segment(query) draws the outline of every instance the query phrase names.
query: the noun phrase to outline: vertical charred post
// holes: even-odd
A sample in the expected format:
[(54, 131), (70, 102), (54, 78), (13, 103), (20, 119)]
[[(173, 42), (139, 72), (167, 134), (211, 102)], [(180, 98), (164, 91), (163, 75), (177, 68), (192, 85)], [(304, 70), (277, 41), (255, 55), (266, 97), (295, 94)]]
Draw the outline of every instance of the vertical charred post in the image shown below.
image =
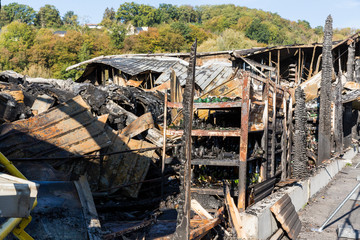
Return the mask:
[(319, 126), (318, 145), (318, 153), (317, 166), (324, 160), (330, 158), (331, 146), (331, 89), (332, 63), (332, 18), (330, 14), (326, 20), (324, 32), (324, 37), (322, 57), (322, 74), (320, 96)]
[(342, 90), (342, 84), (340, 79), (339, 77), (336, 85), (335, 86), (334, 91), (334, 95), (335, 115), (334, 132), (335, 148), (336, 152), (341, 153), (343, 152), (343, 113), (342, 94), (341, 96)]
[(293, 159), (293, 171), (292, 173), (294, 178), (303, 178), (308, 176), (307, 164), (306, 147), (306, 124), (307, 118), (305, 102), (305, 95), (303, 90), (299, 86), (295, 92), (295, 99), (296, 103), (294, 116), (295, 120), (294, 135), (294, 151), (295, 153)]
[(355, 77), (354, 81), (358, 83), (360, 83), (360, 60), (358, 57), (355, 61), (355, 71), (354, 69), (355, 73)]
[(197, 43), (196, 39), (191, 48), (189, 67), (188, 68), (185, 89), (183, 96), (183, 105), (184, 127), (183, 143), (184, 143), (183, 149), (180, 160), (181, 164), (180, 173), (180, 195), (177, 219), (177, 224), (176, 231), (173, 238), (178, 240), (189, 239), (190, 235), (190, 222), (191, 198), (190, 194), (191, 176), (191, 153), (192, 141), (191, 136), (193, 113), (193, 102), (195, 87), (194, 89), (195, 77), (196, 53)]
[(354, 77), (355, 63), (355, 43), (353, 40), (348, 46), (348, 51), (347, 68), (347, 81), (354, 81)]

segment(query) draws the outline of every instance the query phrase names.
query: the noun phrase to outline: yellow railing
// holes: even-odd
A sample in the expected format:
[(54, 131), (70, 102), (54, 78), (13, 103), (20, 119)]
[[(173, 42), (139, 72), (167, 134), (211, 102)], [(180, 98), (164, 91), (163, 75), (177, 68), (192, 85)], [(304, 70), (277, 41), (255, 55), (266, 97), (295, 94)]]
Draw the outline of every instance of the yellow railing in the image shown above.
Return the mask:
[[(25, 232), (25, 228), (31, 221), (32, 217), (30, 215), (29, 217), (23, 218), (10, 218), (0, 226), (0, 240), (4, 239), (8, 234), (12, 232), (18, 239), (23, 240), (33, 240), (33, 239), (30, 235)], [(10, 174), (16, 177), (27, 180), (25, 176), (13, 165), (11, 161), (9, 161), (0, 151), (0, 162)], [(37, 205), (37, 199), (35, 199), (32, 209)]]

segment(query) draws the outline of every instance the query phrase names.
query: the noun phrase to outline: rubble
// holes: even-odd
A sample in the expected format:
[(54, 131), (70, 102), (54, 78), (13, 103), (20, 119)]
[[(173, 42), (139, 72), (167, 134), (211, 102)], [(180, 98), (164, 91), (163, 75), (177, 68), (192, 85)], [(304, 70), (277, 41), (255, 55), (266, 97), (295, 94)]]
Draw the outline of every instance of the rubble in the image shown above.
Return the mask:
[[(345, 41), (332, 44), (327, 30), (325, 44), (279, 46), (218, 53), (198, 53), (171, 55), (129, 55), (103, 56), (74, 65), (72, 69), (88, 63), (82, 76), (75, 81), (67, 80), (32, 78), (10, 71), (0, 72), (0, 151), (14, 163), (25, 176), (39, 185), (39, 205), (32, 211), (31, 234), (37, 238), (106, 239), (172, 238), (187, 239), (245, 237), (243, 216), (251, 204), (272, 199), (271, 194), (308, 176), (320, 165), (322, 138), (319, 131), (330, 141), (326, 148), (333, 147), (332, 156), (338, 156), (351, 144), (355, 145), (359, 136), (356, 129), (360, 107), (360, 89), (358, 81), (358, 70), (352, 66), (358, 62), (358, 56), (348, 55), (351, 61), (347, 62), (342, 51), (358, 47), (358, 35), (351, 36)], [(271, 239), (281, 236), (296, 237), (302, 225), (286, 222), (284, 211), (279, 208), (272, 212), (280, 222)], [(350, 65), (348, 73), (343, 73), (346, 62)], [(330, 84), (338, 77), (333, 91)], [(337, 93), (334, 99), (329, 97), (331, 92)], [(337, 63), (332, 64), (331, 55)]]

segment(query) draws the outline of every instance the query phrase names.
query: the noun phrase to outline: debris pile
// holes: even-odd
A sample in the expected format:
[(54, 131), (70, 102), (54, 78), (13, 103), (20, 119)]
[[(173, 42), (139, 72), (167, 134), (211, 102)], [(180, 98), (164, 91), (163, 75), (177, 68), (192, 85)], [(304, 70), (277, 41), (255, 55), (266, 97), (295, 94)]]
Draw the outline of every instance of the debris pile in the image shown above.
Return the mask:
[[(153, 180), (161, 176), (158, 171), (153, 171), (148, 175), (149, 168), (156, 168), (159, 158), (159, 149), (163, 144), (162, 135), (158, 127), (158, 123), (163, 121), (163, 113), (164, 95), (160, 92), (147, 92), (134, 87), (122, 87), (114, 85), (102, 86), (97, 86), (87, 83), (76, 83), (70, 80), (65, 80), (29, 78), (11, 71), (7, 71), (0, 74), (0, 115), (1, 124), (0, 129), (0, 151), (13, 162), (28, 179), (40, 182), (40, 197), (51, 196), (46, 201), (53, 202), (51, 211), (55, 214), (57, 208), (61, 212), (66, 213), (56, 202), (61, 201), (72, 203), (69, 209), (69, 225), (76, 226), (82, 222), (71, 217), (77, 207), (80, 213), (82, 204), (76, 201), (76, 189), (73, 181), (78, 180), (80, 176), (86, 176), (94, 196), (107, 199), (119, 196), (123, 199), (139, 197), (142, 183), (160, 183)], [(45, 206), (40, 201), (39, 206), (35, 211), (42, 214), (49, 213)], [(61, 200), (53, 196), (55, 188), (58, 192), (64, 189)], [(50, 181), (60, 181), (56, 188), (49, 187)], [(44, 235), (43, 229), (34, 232), (34, 237), (40, 236)], [(147, 191), (149, 197), (160, 196), (157, 192)], [(72, 236), (68, 228), (69, 236), (79, 237), (78, 233)], [(32, 222), (39, 222), (37, 218)], [(63, 196), (71, 196), (69, 199)], [(49, 218), (58, 218), (54, 216)]]

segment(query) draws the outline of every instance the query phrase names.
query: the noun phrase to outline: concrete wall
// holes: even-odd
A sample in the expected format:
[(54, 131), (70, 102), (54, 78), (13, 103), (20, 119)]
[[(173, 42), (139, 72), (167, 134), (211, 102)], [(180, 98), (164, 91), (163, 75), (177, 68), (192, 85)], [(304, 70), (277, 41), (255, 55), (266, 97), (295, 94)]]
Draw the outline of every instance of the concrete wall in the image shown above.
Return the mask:
[(306, 206), (309, 199), (311, 197), (321, 189), (326, 186), (329, 182), (347, 163), (351, 163), (352, 158), (357, 154), (352, 150), (348, 150), (341, 160), (332, 160), (329, 164), (325, 164), (322, 168), (318, 169), (315, 175), (304, 181), (299, 182), (293, 186), (283, 188), (259, 202), (250, 207), (243, 213), (241, 213), (241, 221), (243, 224), (243, 239), (266, 239), (272, 236), (277, 231), (278, 227), (275, 218), (269, 208), (274, 205), (281, 197), (287, 193), (290, 197), (297, 211)]

